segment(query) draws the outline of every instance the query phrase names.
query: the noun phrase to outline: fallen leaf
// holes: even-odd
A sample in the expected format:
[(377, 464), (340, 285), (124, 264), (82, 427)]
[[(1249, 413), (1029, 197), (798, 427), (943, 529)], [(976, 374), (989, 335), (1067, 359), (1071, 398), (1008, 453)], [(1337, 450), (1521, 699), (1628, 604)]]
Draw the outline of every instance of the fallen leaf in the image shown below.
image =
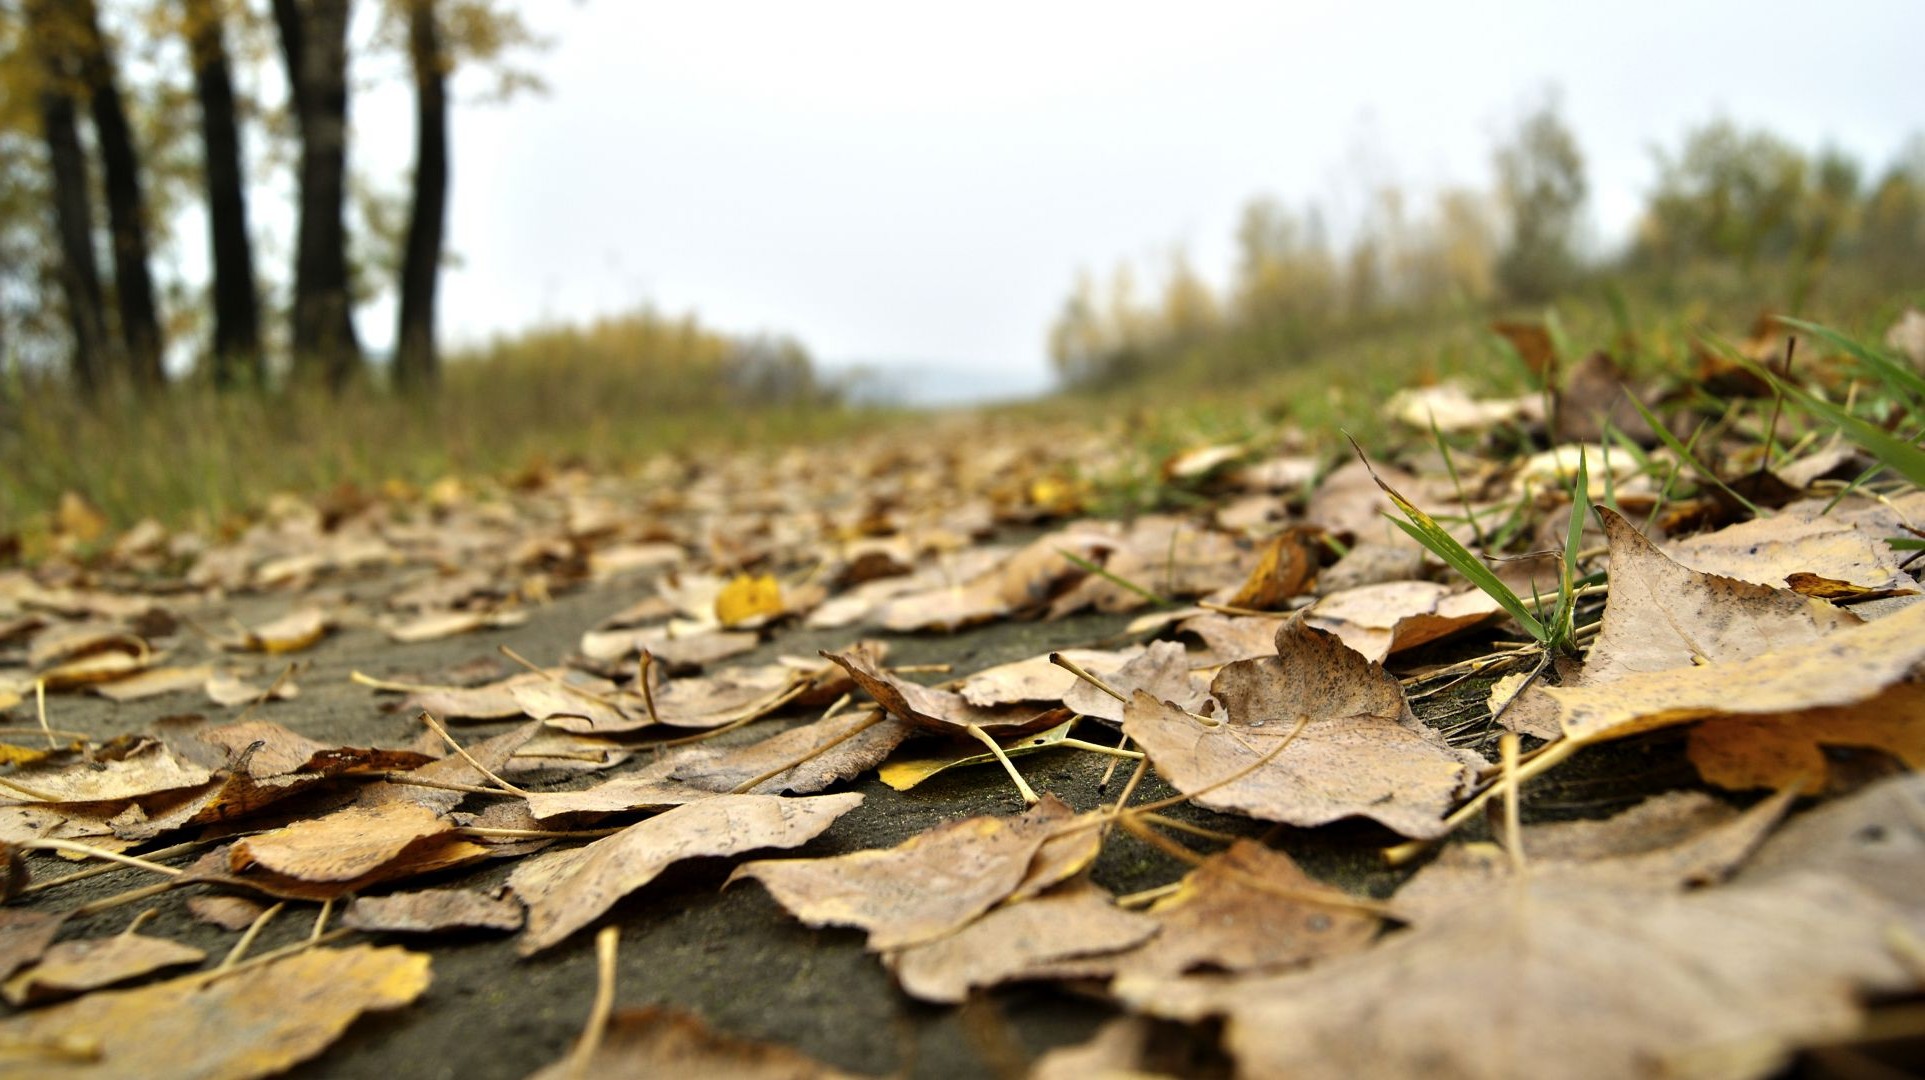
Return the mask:
[[(896, 791), (906, 791), (943, 772), (959, 767), (997, 763), (1001, 761), (996, 754), (976, 749), (982, 745), (972, 740), (968, 742), (956, 741), (945, 753), (890, 760), (880, 768), (877, 778)], [(1070, 735), (1077, 721), (1073, 717), (1049, 729), (1020, 736), (1006, 743), (1000, 743), (1005, 757), (1019, 757), (1055, 747)]]
[(1916, 605), (1874, 622), (1845, 628), (1814, 640), (1733, 661), (1630, 675), (1605, 684), (1547, 688), (1544, 692), (1554, 700), (1565, 737), (1594, 743), (1667, 726), (1720, 717), (1766, 716), (1853, 705), (1871, 700), (1906, 677), (1925, 657), (1925, 605)]
[(1380, 661), (1395, 652), (1407, 650), (1490, 622), (1504, 614), (1501, 606), (1487, 594), (1476, 590), (1464, 591), (1426, 581), (1398, 581), (1357, 587), (1324, 595), (1308, 610), (1308, 624), (1335, 634), (1369, 660)]
[(38, 963), (10, 977), (0, 988), (0, 995), (17, 1008), (68, 997), (144, 976), (168, 967), (200, 963), (207, 956), (202, 950), (164, 938), (124, 933), (108, 937), (66, 940), (45, 951)]
[(772, 575), (754, 575), (742, 574), (734, 577), (716, 595), (713, 605), (714, 615), (723, 627), (732, 628), (751, 624), (756, 625), (783, 614), (785, 610), (781, 586)]
[(627, 1080), (634, 1077), (725, 1077), (731, 1080), (856, 1080), (855, 1075), (832, 1068), (787, 1047), (745, 1040), (711, 1030), (697, 1016), (656, 1006), (618, 1011), (611, 1016), (593, 1055), (582, 1061), (572, 1053), (531, 1075), (529, 1080)]
[(1320, 564), (1321, 546), (1321, 529), (1299, 526), (1285, 530), (1264, 546), (1257, 565), (1226, 604), (1233, 607), (1262, 610), (1277, 610), (1292, 598), (1308, 591), (1313, 583)]
[[(1522, 844), (1530, 876), (1587, 882), (1602, 887), (1663, 891), (1720, 882), (1745, 860), (1783, 816), (1796, 793), (1784, 791), (1741, 812), (1702, 792), (1675, 792), (1650, 798), (1608, 819), (1526, 825), (1522, 830)], [(1393, 902), (1399, 918), (1421, 926), (1467, 904), (1498, 902), (1515, 875), (1509, 855), (1491, 843), (1471, 843), (1449, 846), (1399, 889)]]
[(1078, 884), (1022, 902), (998, 907), (946, 937), (890, 953), (885, 958), (906, 992), (925, 1001), (956, 1004), (966, 999), (971, 990), (1017, 979), (1041, 965), (1099, 953), (1115, 952), (1140, 944), (1158, 931), (1158, 923), (1150, 917), (1116, 908), (1107, 893), (1092, 885)]
[[(1139, 690), (1160, 701), (1168, 702), (1185, 709), (1199, 708), (1208, 696), (1208, 691), (1192, 674), (1192, 665), (1186, 649), (1180, 642), (1153, 642), (1146, 651), (1113, 670), (1093, 672), (1126, 698)], [(1123, 722), (1125, 703), (1092, 684), (1079, 680), (1062, 699), (1065, 706), (1077, 713), (1118, 723)]]
[(214, 674), (211, 665), (198, 665), (190, 667), (170, 667), (150, 668), (130, 677), (96, 685), (92, 688), (94, 692), (116, 702), (128, 702), (202, 687)]
[(1883, 898), (1919, 918), (1920, 898), (1925, 896), (1925, 776), (1914, 774), (1885, 779), (1846, 797), (1813, 808), (1792, 819), (1768, 839), (1739, 872), (1736, 881), (1746, 884), (1766, 883), (1809, 872), (1831, 873)]
[(527, 956), (556, 944), (595, 919), (624, 896), (652, 880), (668, 866), (688, 858), (731, 855), (761, 848), (800, 846), (824, 832), (836, 818), (860, 805), (864, 797), (856, 793), (789, 798), (763, 795), (721, 795), (672, 809), (584, 847), (541, 855), (519, 866), (508, 881), (528, 908), (528, 926), (517, 946), (521, 955)]
[[(1278, 629), (1276, 657), (1242, 660), (1225, 666), (1212, 683), (1212, 694), (1226, 709), (1221, 719), (1202, 720), (1139, 692), (1125, 709), (1124, 731), (1148, 753), (1158, 772), (1181, 792), (1195, 793), (1198, 805), (1301, 826), (1319, 825), (1350, 816), (1366, 816), (1409, 837), (1440, 836), (1445, 813), (1470, 784), (1481, 759), (1466, 751), (1454, 750), (1413, 717), (1395, 678), (1332, 635), (1293, 619)], [(1293, 741), (1255, 771), (1225, 783), (1256, 764), (1290, 735), (1300, 719), (1307, 721)]]
[(265, 700), (290, 700), (299, 696), (299, 687), (291, 679), (283, 678), (267, 686), (258, 686), (243, 680), (231, 672), (222, 672), (209, 676), (204, 685), (204, 691), (213, 703), (225, 707), (242, 706)]
[(1875, 590), (1911, 585), (1886, 538), (1901, 534), (1897, 525), (1902, 516), (1881, 506), (1862, 508), (1858, 514), (1826, 511), (1827, 502), (1815, 500), (1790, 504), (1772, 516), (1753, 519), (1669, 544), (1671, 556), (1695, 570), (1770, 586), (1783, 586), (1791, 574), (1809, 574)]
[(251, 629), (232, 646), (240, 649), (277, 654), (304, 650), (318, 643), (333, 626), (333, 618), (325, 611), (316, 607), (303, 607)]
[(866, 850), (829, 858), (755, 861), (738, 867), (728, 881), (749, 877), (761, 882), (784, 908), (810, 926), (845, 925), (869, 931), (868, 947), (879, 952), (935, 940), (965, 925), (1008, 896), (1021, 884), (1034, 857), (1053, 831), (1074, 817), (1070, 808), (1049, 795), (1018, 818), (974, 817), (939, 825), (892, 848)]
[(256, 920), (266, 908), (266, 904), (246, 897), (226, 895), (201, 895), (188, 898), (187, 905), (190, 914), (198, 921), (232, 931), (243, 931)]
[(975, 707), (957, 692), (926, 687), (900, 678), (878, 668), (862, 653), (835, 654), (825, 651), (820, 655), (846, 670), (857, 684), (893, 715), (925, 729), (955, 734), (973, 726), (993, 735), (1011, 735), (1061, 722), (1057, 712), (1018, 707), (993, 710)]
[(748, 791), (757, 794), (809, 794), (877, 767), (915, 730), (908, 723), (874, 709), (853, 711), (795, 727), (760, 741), (691, 760), (674, 768), (669, 775), (673, 780), (707, 791), (729, 792), (757, 777), (766, 777)]
[(522, 625), (528, 620), (527, 612), (519, 609), (494, 610), (428, 611), (406, 621), (385, 623), (382, 629), (392, 641), (410, 643), (437, 640), (485, 629), (496, 629)]
[(1722, 1076), (1766, 1076), (1798, 1045), (1845, 1036), (1857, 1029), (1861, 994), (1912, 988), (1917, 978), (1885, 942), (1894, 909), (1842, 880), (1806, 874), (1756, 887), (1728, 887), (1683, 895), (1546, 880), (1517, 881), (1508, 892), (1459, 909), (1447, 920), (1397, 934), (1367, 952), (1339, 957), (1300, 974), (1236, 979), (1118, 979), (1111, 991), (1141, 1010), (1182, 1019), (1225, 1014), (1227, 1047), (1245, 1075), (1320, 1077), (1391, 1075), (1618, 1077), (1683, 1071), (1694, 1054), (1712, 1054)]
[(521, 929), (524, 919), (523, 905), (512, 899), (491, 897), (474, 889), (442, 888), (354, 899), (343, 914), (342, 926), (368, 931), (424, 933), (477, 929), (511, 931)]
[(53, 942), (68, 916), (67, 912), (50, 912), (14, 909), (0, 909), (0, 979), (4, 979), (20, 968), (39, 959)]
[(315, 882), (338, 882), (358, 880), (393, 863), (419, 843), (448, 834), (455, 826), (430, 808), (410, 803), (377, 808), (348, 807), (270, 832), (241, 839), (229, 851), (229, 868), (238, 872), (257, 866), (268, 872)]
[(1871, 748), (1887, 752), (1914, 771), (1925, 767), (1925, 683), (1901, 682), (1861, 703), (1810, 709), (1784, 715), (1753, 716), (1706, 720), (1693, 726), (1688, 736), (1687, 756), (1706, 782), (1730, 790), (1794, 788), (1808, 794), (1819, 794), (1829, 789), (1831, 773), (1825, 747)]
[(15, 1060), (32, 1060), (32, 1075), (44, 1080), (172, 1077), (245, 1078), (275, 1075), (322, 1052), (362, 1013), (397, 1009), (419, 998), (429, 984), (429, 957), (392, 947), (355, 946), (341, 949), (318, 948), (225, 973), (198, 973), (133, 989), (99, 992), (0, 1021), (0, 1040)]
[[(1078, 681), (1077, 677), (1044, 654), (982, 670), (964, 680), (959, 692), (970, 705), (988, 708), (1026, 702), (1061, 702), (1064, 696)], [(1125, 650), (1068, 649), (1060, 654), (1088, 670), (1109, 670), (1120, 666), (1142, 650), (1140, 646)]]

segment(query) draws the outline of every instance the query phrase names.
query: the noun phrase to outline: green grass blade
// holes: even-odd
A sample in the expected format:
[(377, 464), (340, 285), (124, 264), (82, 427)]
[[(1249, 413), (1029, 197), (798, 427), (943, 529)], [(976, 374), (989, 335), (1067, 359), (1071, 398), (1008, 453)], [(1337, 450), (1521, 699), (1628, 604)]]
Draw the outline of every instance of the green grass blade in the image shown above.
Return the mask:
[(1778, 317), (1778, 322), (1819, 338), (1852, 356), (1869, 369), (1893, 392), (1911, 398), (1914, 408), (1925, 406), (1925, 376), (1879, 351), (1862, 344), (1839, 332), (1823, 325), (1789, 317)]
[(1163, 607), (1175, 607), (1174, 602), (1163, 596), (1139, 584), (1122, 577), (1091, 561), (1059, 547), (1057, 553), (1080, 568), (1126, 590), (1142, 597), (1154, 604)]
[(1702, 477), (1728, 495), (1743, 507), (1754, 517), (1766, 517), (1770, 515), (1722, 481), (1715, 473), (1698, 461), (1689, 449), (1635, 396), (1628, 393), (1626, 395), (1651, 429), (1667, 447), (1680, 457), (1682, 462), (1690, 467)]

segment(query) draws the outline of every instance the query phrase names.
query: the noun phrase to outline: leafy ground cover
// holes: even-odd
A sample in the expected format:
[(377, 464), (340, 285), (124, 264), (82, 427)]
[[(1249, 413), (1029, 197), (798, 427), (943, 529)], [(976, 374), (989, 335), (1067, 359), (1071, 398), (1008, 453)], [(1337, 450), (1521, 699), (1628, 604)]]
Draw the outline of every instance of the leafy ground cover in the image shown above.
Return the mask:
[(1617, 1075), (1693, 1069), (1734, 1076), (1907, 1061), (1924, 958), (1924, 607), (1919, 605), (1921, 322), (1913, 315), (1877, 344), (1779, 323), (1729, 347), (1708, 341), (1656, 380), (1559, 342), (1555, 326), (1507, 326), (1500, 348), (1538, 387), (1519, 396), (1442, 380), (1385, 397), (1368, 462), (1333, 432), (1256, 419), (1221, 441), (1136, 440), (1062, 414), (964, 415), (785, 449), (661, 458), (626, 474), (551, 467), (518, 480), (288, 500), (224, 541), (150, 524), (118, 532), (80, 499), (58, 513), (46, 556), (0, 574), (0, 834), (10, 856), (0, 926), (0, 1062), (32, 1075), (502, 1075), (1018, 1073)]

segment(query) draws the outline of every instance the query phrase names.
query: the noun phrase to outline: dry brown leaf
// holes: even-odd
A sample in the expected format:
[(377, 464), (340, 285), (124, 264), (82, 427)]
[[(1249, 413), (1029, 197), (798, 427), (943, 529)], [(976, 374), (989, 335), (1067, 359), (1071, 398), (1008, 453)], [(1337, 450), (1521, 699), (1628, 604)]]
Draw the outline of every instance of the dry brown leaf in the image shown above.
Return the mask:
[(202, 687), (215, 674), (211, 665), (196, 665), (189, 667), (171, 667), (150, 668), (130, 677), (94, 686), (93, 692), (116, 702), (128, 702)]
[(1022, 978), (1041, 965), (1127, 949), (1143, 942), (1157, 932), (1157, 922), (1150, 917), (1116, 908), (1105, 891), (1087, 883), (1070, 885), (1030, 900), (998, 907), (946, 937), (889, 953), (885, 958), (906, 992), (925, 1001), (954, 1004), (965, 1000), (972, 990)]
[(880, 951), (933, 941), (965, 925), (1007, 897), (1023, 882), (1034, 857), (1050, 836), (1074, 816), (1070, 808), (1049, 795), (1019, 818), (973, 817), (936, 826), (892, 848), (867, 850), (829, 858), (756, 861), (739, 866), (729, 879), (752, 878), (762, 883), (789, 912), (810, 926), (841, 925), (868, 930), (870, 949)]
[(960, 693), (927, 687), (900, 678), (877, 667), (863, 653), (836, 654), (824, 651), (821, 655), (844, 669), (855, 681), (890, 713), (921, 728), (955, 734), (973, 725), (993, 735), (1012, 735), (1057, 723), (1064, 719), (1059, 710), (1041, 711), (1033, 708), (1019, 707), (992, 710), (972, 706)]
[[(491, 783), (468, 759), (472, 759), (497, 774), (505, 768), (513, 754), (532, 739), (543, 728), (541, 721), (531, 721), (519, 727), (467, 747), (467, 756), (452, 755), (410, 771), (408, 777), (429, 783), (474, 786)], [(395, 803), (410, 802), (447, 812), (462, 801), (464, 794), (458, 790), (398, 783), (368, 784), (357, 797), (357, 804), (364, 806), (383, 806)]]
[(188, 898), (187, 905), (190, 914), (198, 921), (232, 931), (243, 931), (266, 910), (267, 904), (246, 897), (227, 895), (201, 895)]
[(122, 802), (200, 787), (212, 779), (213, 772), (185, 759), (158, 742), (146, 742), (122, 757), (48, 767), (27, 768), (16, 771), (11, 778), (65, 807), (77, 804)]
[(472, 889), (442, 888), (355, 899), (343, 914), (342, 926), (369, 931), (422, 933), (478, 929), (508, 931), (519, 930), (525, 921), (522, 904), (510, 898), (496, 898)]
[(1826, 501), (1792, 503), (1770, 517), (1756, 518), (1669, 544), (1671, 556), (1695, 570), (1770, 586), (1783, 586), (1790, 574), (1810, 574), (1874, 590), (1912, 584), (1899, 568), (1899, 557), (1885, 540), (1901, 534), (1898, 514), (1875, 504), (1857, 511), (1826, 512)]
[(204, 685), (204, 691), (212, 703), (225, 707), (236, 707), (267, 700), (290, 700), (299, 696), (299, 686), (290, 678), (282, 678), (267, 686), (257, 685), (243, 680), (231, 672), (220, 672), (209, 676)]
[(1177, 625), (1180, 632), (1194, 635), (1205, 643), (1204, 651), (1194, 656), (1191, 661), (1198, 666), (1218, 666), (1237, 660), (1274, 655), (1277, 632), (1286, 620), (1282, 617), (1231, 616), (1215, 613), (1206, 613), (1185, 618)]
[(1719, 717), (1767, 716), (1858, 704), (1873, 699), (1909, 675), (1925, 657), (1925, 605), (1915, 605), (1875, 622), (1845, 628), (1811, 641), (1733, 661), (1630, 675), (1602, 685), (1548, 688), (1545, 692), (1555, 701), (1564, 736), (1586, 742), (1596, 742), (1663, 727)]
[(207, 955), (201, 950), (172, 940), (133, 933), (124, 933), (109, 937), (61, 941), (46, 951), (37, 964), (10, 977), (0, 988), (0, 995), (16, 1008), (69, 997), (144, 976), (169, 967), (200, 963)]
[(891, 631), (952, 630), (1042, 606), (1085, 576), (1085, 571), (1063, 553), (1069, 553), (1088, 561), (1115, 544), (1114, 537), (1086, 526), (1042, 536), (987, 571), (960, 584), (896, 597), (883, 603), (874, 611), (875, 622)]
[(1197, 796), (1197, 804), (1301, 826), (1319, 825), (1350, 816), (1369, 817), (1405, 835), (1422, 838), (1442, 834), (1444, 814), (1469, 785), (1481, 760), (1467, 751), (1454, 750), (1413, 717), (1395, 678), (1332, 635), (1293, 619), (1277, 631), (1277, 657), (1237, 661), (1224, 667), (1212, 685), (1213, 696), (1225, 706), (1226, 716), (1205, 721), (1139, 693), (1126, 708), (1124, 731), (1144, 748), (1161, 774), (1183, 793), (1201, 792), (1257, 764), (1307, 718), (1300, 735), (1256, 771)]
[[(1199, 708), (1208, 696), (1208, 691), (1192, 674), (1192, 665), (1186, 649), (1180, 642), (1152, 643), (1145, 651), (1114, 670), (1092, 671), (1125, 697), (1139, 690), (1160, 701), (1168, 702), (1185, 709)], [(1080, 679), (1062, 698), (1065, 706), (1077, 713), (1118, 723), (1122, 723), (1125, 704), (1101, 689)]]
[(0, 1044), (6, 1047), (10, 1063), (19, 1063), (41, 1080), (146, 1080), (158, 1076), (228, 1080), (275, 1075), (322, 1052), (363, 1012), (398, 1009), (419, 997), (429, 984), (429, 957), (392, 947), (355, 946), (341, 949), (318, 948), (226, 973), (198, 973), (133, 989), (100, 992), (0, 1021)]
[[(1796, 793), (1787, 790), (1742, 812), (1701, 792), (1674, 792), (1649, 799), (1606, 820), (1552, 823), (1524, 826), (1522, 843), (1530, 875), (1588, 882), (1597, 886), (1660, 891), (1719, 882), (1745, 860), (1784, 814)], [(1398, 891), (1393, 902), (1399, 918), (1421, 926), (1465, 904), (1490, 902), (1510, 886), (1514, 871), (1508, 854), (1490, 843), (1474, 843), (1449, 846)]]
[(53, 942), (68, 916), (67, 912), (49, 912), (0, 908), (0, 979), (4, 979), (20, 968), (39, 959)]
[(1361, 950), (1375, 938), (1383, 920), (1364, 912), (1345, 894), (1304, 874), (1287, 855), (1251, 840), (1240, 840), (1186, 874), (1176, 892), (1157, 901), (1147, 912), (1159, 928), (1158, 935), (1135, 949), (1071, 968), (1078, 975), (1174, 976), (1201, 969), (1229, 972), (1274, 971)]
[(244, 637), (233, 643), (232, 647), (275, 654), (304, 650), (318, 643), (333, 626), (333, 617), (323, 609), (309, 606), (297, 609), (285, 615), (250, 629)]
[[(1059, 702), (1079, 680), (1070, 671), (1054, 663), (1045, 654), (989, 668), (969, 676), (959, 691), (967, 702), (978, 707), (988, 708), (1025, 702)], [(1097, 671), (1113, 670), (1141, 652), (1141, 646), (1123, 650), (1070, 649), (1060, 651), (1062, 656), (1088, 670)]]
[(670, 778), (669, 773), (682, 761), (665, 759), (638, 770), (577, 791), (533, 792), (526, 801), (531, 814), (540, 821), (576, 814), (603, 814), (673, 807), (715, 797), (714, 791)]
[(1805, 872), (1831, 873), (1880, 896), (1910, 913), (1915, 923), (1921, 922), (1921, 898), (1925, 898), (1925, 776), (1914, 774), (1885, 779), (1849, 796), (1819, 806), (1794, 818), (1765, 842), (1736, 878), (1744, 884), (1765, 883)]
[(873, 709), (853, 711), (799, 726), (760, 741), (707, 756), (691, 757), (668, 774), (672, 780), (707, 791), (728, 792), (758, 777), (767, 777), (748, 791), (757, 794), (809, 794), (876, 768), (915, 730), (906, 722)]
[(374, 808), (350, 806), (319, 817), (238, 841), (229, 851), (229, 868), (238, 872), (257, 866), (268, 872), (315, 882), (340, 882), (360, 879), (399, 859), (411, 848), (449, 832), (455, 827), (431, 808), (410, 803)]
[(840, 816), (861, 804), (863, 797), (856, 793), (789, 798), (764, 795), (720, 795), (673, 809), (583, 847), (541, 855), (522, 864), (511, 876), (509, 884), (528, 907), (528, 926), (517, 949), (525, 957), (551, 946), (597, 918), (622, 897), (648, 883), (669, 866), (684, 859), (732, 855), (758, 849), (798, 847), (821, 834)]
[(1848, 1035), (1858, 1027), (1860, 994), (1912, 988), (1917, 977), (1887, 945), (1885, 932), (1899, 916), (1890, 906), (1840, 879), (1805, 874), (1752, 887), (1731, 886), (1682, 895), (1546, 880), (1514, 883), (1509, 891), (1460, 909), (1449, 919), (1395, 935), (1369, 951), (1328, 961), (1305, 973), (1244, 979), (1118, 980), (1111, 989), (1140, 1010), (1185, 1019), (1227, 1015), (1226, 1044), (1244, 1074), (1347, 1078), (1366, 1075), (1619, 1077), (1684, 1071), (1694, 1054), (1709, 1054), (1724, 1077), (1767, 1076), (1795, 1045)]
[(1413, 428), (1426, 432), (1434, 430), (1450, 433), (1469, 431), (1482, 431), (1529, 417), (1542, 419), (1542, 408), (1535, 396), (1500, 399), (1474, 399), (1462, 384), (1452, 381), (1423, 387), (1399, 389), (1383, 406), (1384, 413)]
[(629, 1080), (636, 1077), (716, 1077), (731, 1080), (857, 1080), (855, 1074), (844, 1073), (785, 1046), (741, 1039), (712, 1030), (696, 1016), (656, 1006), (614, 1012), (592, 1056), (580, 1061), (573, 1053), (531, 1075), (528, 1080)]
[(1321, 529), (1297, 525), (1274, 537), (1263, 549), (1256, 567), (1227, 602), (1229, 606), (1261, 610), (1278, 610), (1290, 599), (1308, 591), (1314, 582), (1321, 556)]
[(1410, 649), (1489, 622), (1504, 614), (1500, 605), (1481, 590), (1458, 591), (1446, 586), (1424, 581), (1397, 581), (1357, 587), (1324, 595), (1308, 610), (1308, 624), (1333, 633), (1370, 660), (1382, 661), (1394, 652)]
[(1164, 597), (1191, 597), (1228, 594), (1247, 578), (1253, 555), (1245, 540), (1199, 526), (1185, 517), (1156, 515), (1139, 518), (1115, 543), (1104, 565), (1108, 576), (1089, 575), (1049, 605), (1048, 616), (1055, 619), (1088, 608), (1111, 614), (1136, 610), (1148, 603), (1144, 588)]
[(385, 623), (382, 628), (390, 639), (403, 644), (437, 640), (485, 629), (495, 629), (523, 625), (529, 617), (526, 611), (512, 608), (499, 610), (427, 611), (405, 621)]
[(1780, 715), (1707, 720), (1694, 726), (1688, 735), (1687, 755), (1705, 781), (1728, 790), (1795, 788), (1810, 795), (1828, 790), (1832, 773), (1825, 747), (1871, 748), (1889, 753), (1911, 770), (1925, 769), (1925, 682), (1900, 682), (1865, 702)]

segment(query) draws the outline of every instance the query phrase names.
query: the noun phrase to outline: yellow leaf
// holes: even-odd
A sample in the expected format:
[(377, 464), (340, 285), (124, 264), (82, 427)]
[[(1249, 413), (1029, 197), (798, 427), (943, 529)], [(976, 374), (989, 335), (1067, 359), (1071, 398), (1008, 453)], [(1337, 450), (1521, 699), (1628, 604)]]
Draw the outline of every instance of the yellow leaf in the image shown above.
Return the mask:
[(714, 606), (717, 619), (726, 627), (737, 626), (759, 617), (774, 617), (784, 611), (780, 585), (772, 575), (755, 576), (745, 574), (735, 576), (717, 595)]

